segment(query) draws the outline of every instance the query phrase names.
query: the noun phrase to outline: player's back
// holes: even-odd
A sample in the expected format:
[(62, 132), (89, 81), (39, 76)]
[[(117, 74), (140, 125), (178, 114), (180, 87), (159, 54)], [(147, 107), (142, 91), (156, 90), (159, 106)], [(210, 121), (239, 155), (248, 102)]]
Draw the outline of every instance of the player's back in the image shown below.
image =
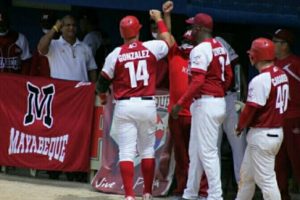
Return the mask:
[[(212, 95), (216, 97), (223, 97), (225, 93), (224, 89), (224, 85), (227, 80), (226, 79), (225, 71), (230, 67), (230, 64), (228, 54), (226, 50), (221, 43), (216, 40), (212, 38), (208, 38), (210, 39), (206, 39), (192, 50), (191, 55), (191, 60), (195, 63), (191, 63), (192, 71), (205, 71), (205, 82), (201, 88), (201, 95), (205, 94), (206, 95)], [(232, 81), (232, 77), (227, 77), (231, 79)]]
[(113, 58), (108, 59), (113, 61), (112, 65), (108, 66), (107, 67), (108, 63), (105, 64), (103, 70), (113, 81), (113, 87), (115, 99), (118, 99), (126, 97), (131, 97), (152, 96), (155, 94), (156, 72), (157, 62), (168, 53), (168, 47), (166, 43), (162, 41), (152, 41), (144, 42), (137, 41), (129, 44), (125, 44), (120, 47), (115, 49), (109, 56)]
[[(249, 93), (247, 101), (253, 102), (260, 106), (253, 121), (250, 125), (251, 127), (272, 128), (277, 128), (282, 126), (283, 120), (283, 113), (287, 110), (289, 93), (289, 88), (287, 75), (279, 67), (273, 66), (266, 69), (263, 69), (262, 72), (251, 81), (249, 89)], [(260, 92), (256, 92), (252, 93), (252, 91), (257, 91), (257, 87), (261, 87)]]

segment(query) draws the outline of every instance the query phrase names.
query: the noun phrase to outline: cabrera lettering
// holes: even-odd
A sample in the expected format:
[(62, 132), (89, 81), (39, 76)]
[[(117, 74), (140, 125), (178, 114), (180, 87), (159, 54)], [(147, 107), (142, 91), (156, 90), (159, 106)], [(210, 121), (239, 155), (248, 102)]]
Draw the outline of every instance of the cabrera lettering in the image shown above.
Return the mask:
[(272, 81), (273, 86), (276, 86), (282, 83), (287, 83), (288, 81), (288, 79), (286, 75), (285, 74), (281, 74), (283, 75), (277, 76), (273, 78), (272, 78), (271, 82)]

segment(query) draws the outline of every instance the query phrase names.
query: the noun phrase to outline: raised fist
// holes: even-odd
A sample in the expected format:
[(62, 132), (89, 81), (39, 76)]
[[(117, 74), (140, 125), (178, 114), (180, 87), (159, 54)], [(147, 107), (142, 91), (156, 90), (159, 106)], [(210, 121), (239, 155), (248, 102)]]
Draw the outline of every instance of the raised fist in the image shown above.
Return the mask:
[(149, 11), (149, 14), (152, 20), (154, 20), (156, 22), (162, 19), (161, 14), (161, 12), (159, 10), (153, 9)]
[(173, 9), (174, 6), (172, 1), (167, 1), (163, 4), (162, 9), (164, 13), (170, 13)]
[(60, 31), (63, 25), (63, 21), (61, 20), (57, 20), (54, 26), (57, 28), (57, 32), (61, 32)]

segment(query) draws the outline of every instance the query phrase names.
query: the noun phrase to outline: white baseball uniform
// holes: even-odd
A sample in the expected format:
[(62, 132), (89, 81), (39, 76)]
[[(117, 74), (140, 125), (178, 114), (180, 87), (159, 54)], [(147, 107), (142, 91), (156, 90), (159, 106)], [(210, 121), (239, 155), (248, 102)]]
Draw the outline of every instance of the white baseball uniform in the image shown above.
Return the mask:
[[(190, 66), (189, 66), (193, 76), (193, 72), (205, 75), (205, 80), (195, 95), (193, 95), (194, 99), (195, 99), (191, 106), (192, 121), (189, 148), (190, 165), (189, 166), (187, 186), (184, 192), (183, 197), (187, 199), (197, 199), (198, 195), (200, 179), (202, 177), (203, 171), (205, 171), (209, 185), (208, 194), (208, 199), (213, 199), (222, 200), (222, 192), (220, 172), (220, 167), (217, 143), (218, 141), (218, 132), (220, 127), (224, 120), (226, 107), (224, 96), (225, 92), (223, 86), (227, 79), (227, 75), (230, 71), (229, 80), (232, 77), (228, 55), (225, 49), (219, 42), (212, 38), (205, 40), (193, 49), (190, 54)], [(194, 77), (192, 77), (192, 86)]]
[(168, 46), (164, 41), (154, 40), (153, 41), (143, 42), (136, 41), (130, 44), (125, 44), (117, 48), (107, 56), (102, 72), (111, 80), (112, 80), (114, 95), (116, 102), (113, 118), (118, 134), (119, 157), (120, 161), (133, 161), (137, 153), (137, 149), (141, 158), (154, 158), (154, 149), (156, 121), (157, 116), (156, 111), (156, 106), (154, 97), (155, 93), (156, 71), (157, 61), (166, 56), (168, 52)]
[(275, 157), (278, 152), (283, 139), (283, 132), (282, 128), (283, 118), (283, 114), (286, 110), (289, 93), (288, 78), (282, 70), (274, 66), (270, 66), (270, 67), (263, 69), (260, 74), (253, 78), (249, 85), (247, 103), (257, 109), (249, 125), (250, 129), (247, 135), (247, 140), (248, 144), (245, 153), (241, 168), (241, 178), (239, 184), (239, 188), (236, 200), (245, 200), (252, 199), (255, 192), (255, 182), (262, 191), (264, 200), (280, 200), (281, 198), (276, 179), (276, 175), (274, 169), (275, 161)]

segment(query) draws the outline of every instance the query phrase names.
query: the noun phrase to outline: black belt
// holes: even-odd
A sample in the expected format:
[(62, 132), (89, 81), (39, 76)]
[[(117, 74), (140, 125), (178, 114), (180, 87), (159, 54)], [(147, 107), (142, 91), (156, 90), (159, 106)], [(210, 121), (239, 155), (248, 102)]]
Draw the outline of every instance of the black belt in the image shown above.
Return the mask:
[(155, 99), (151, 96), (146, 96), (142, 97), (121, 97), (116, 100), (128, 100), (132, 98), (140, 98), (142, 100), (151, 100)]
[(219, 96), (215, 95), (217, 96), (213, 95), (202, 95), (193, 99), (195, 100), (209, 98), (222, 98), (225, 96)]
[(230, 89), (231, 92), (236, 92), (238, 91), (234, 88)]

